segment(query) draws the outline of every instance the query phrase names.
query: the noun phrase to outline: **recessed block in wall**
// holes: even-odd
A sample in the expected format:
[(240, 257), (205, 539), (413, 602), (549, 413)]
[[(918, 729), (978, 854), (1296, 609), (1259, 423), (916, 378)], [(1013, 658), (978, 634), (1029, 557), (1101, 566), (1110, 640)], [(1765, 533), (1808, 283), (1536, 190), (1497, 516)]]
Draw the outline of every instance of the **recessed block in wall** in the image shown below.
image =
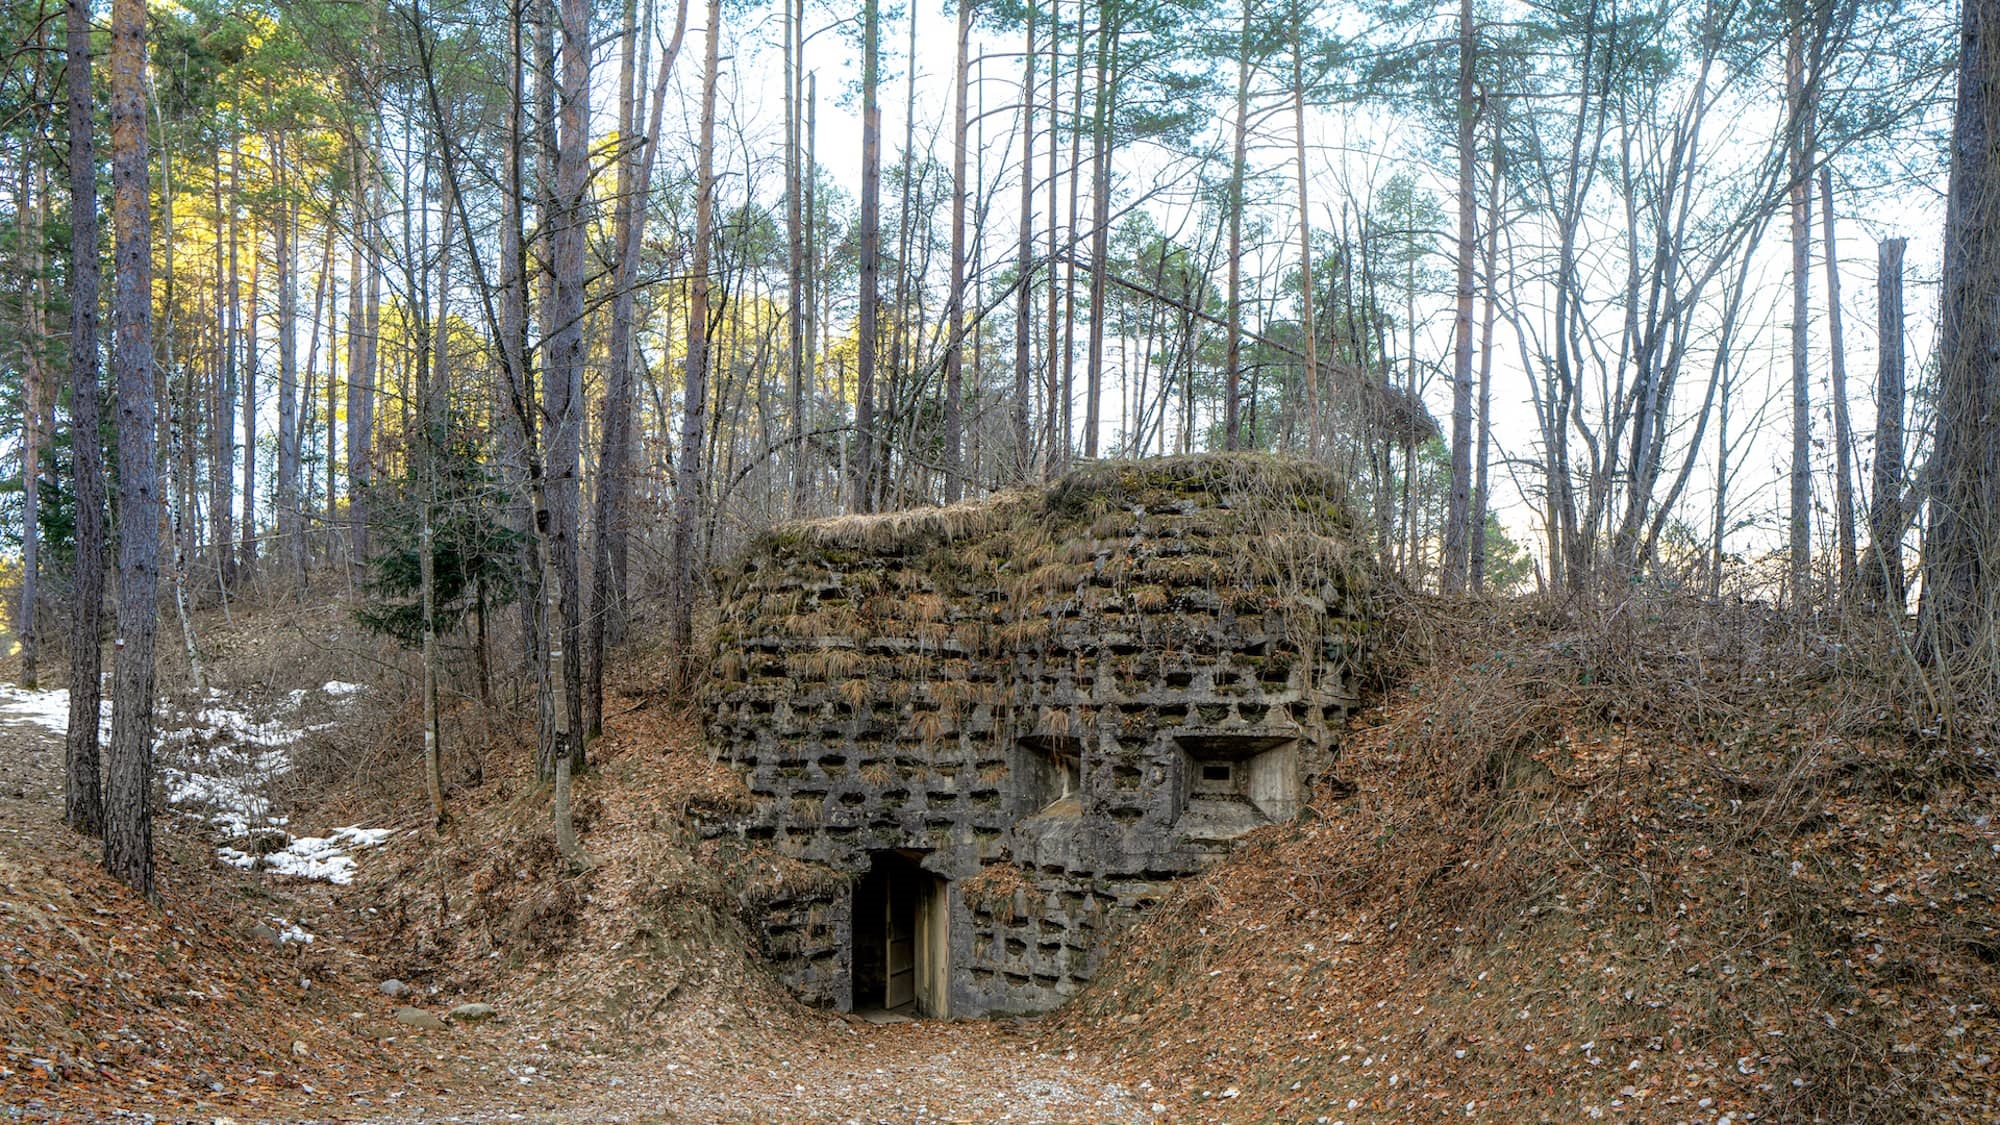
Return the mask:
[(1300, 806), (1304, 781), (1300, 767), (1299, 732), (1245, 729), (1227, 733), (1185, 731), (1174, 736), (1181, 753), (1184, 801), (1177, 828), (1190, 839), (1208, 841), (1232, 839), (1263, 825), (1291, 819)]

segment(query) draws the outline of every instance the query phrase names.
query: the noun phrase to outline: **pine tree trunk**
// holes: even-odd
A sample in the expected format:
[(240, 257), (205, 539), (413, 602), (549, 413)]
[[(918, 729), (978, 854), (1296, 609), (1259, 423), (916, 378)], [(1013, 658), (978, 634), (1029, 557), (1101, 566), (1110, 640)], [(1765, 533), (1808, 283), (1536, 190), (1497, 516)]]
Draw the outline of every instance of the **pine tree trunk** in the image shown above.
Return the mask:
[(1249, 0), (1244, 0), (1238, 50), (1232, 165), (1228, 198), (1229, 220), (1229, 248), (1227, 258), (1226, 302), (1228, 323), (1225, 344), (1225, 448), (1232, 451), (1244, 448), (1241, 430), (1241, 344), (1242, 330), (1241, 269), (1242, 231), (1246, 184), (1248, 92), (1252, 26), (1252, 13)]
[[(277, 540), (273, 554), (282, 570), (295, 551), (300, 528), (297, 321), (297, 268), (298, 205), (294, 200), (280, 203), (276, 235), (274, 263), (277, 271), (277, 345), (279, 358), (277, 456), (274, 502)], [(278, 189), (283, 193), (288, 181), (282, 145), (275, 145)]]
[(105, 492), (100, 425), (98, 322), (100, 267), (89, 0), (66, 0), (66, 78), (70, 181), (69, 346), (72, 435), (72, 481), (75, 551), (69, 639), (69, 714), (65, 742), (65, 822), (72, 828), (91, 837), (103, 832), (104, 815), (100, 768), (100, 735)]
[[(358, 245), (350, 241), (348, 260), (348, 290), (344, 340), (336, 335), (333, 318), (337, 310), (337, 299), (329, 302), (329, 361), (326, 374), (324, 408), (325, 444), (323, 451), (325, 478), (323, 533), (328, 567), (333, 567), (340, 548), (339, 515), (337, 508), (339, 449), (339, 361), (335, 354), (336, 340), (344, 354), (351, 374), (355, 339), (355, 323), (359, 319), (362, 287), (361, 253)], [(362, 220), (358, 204), (350, 202), (350, 230), (358, 230)], [(333, 231), (328, 231), (329, 247), (333, 241)]]
[(1471, 511), (1470, 589), (1475, 593), (1484, 593), (1487, 565), (1487, 524), (1491, 503), (1489, 489), (1491, 400), (1495, 326), (1497, 309), (1500, 190), (1504, 175), (1502, 140), (1497, 113), (1492, 134), (1493, 152), (1487, 202), (1487, 229), (1484, 244), (1484, 284), (1479, 364), (1473, 499)]
[[(1406, 578), (1414, 578), (1419, 563), (1416, 510), (1416, 480), (1419, 470), (1415, 437), (1406, 434), (1402, 452), (1403, 467), (1400, 502), (1400, 536), (1398, 545), (1399, 567)], [(1406, 393), (1415, 398), (1419, 390), (1417, 339), (1415, 254), (1405, 254), (1405, 273)]]
[(374, 221), (370, 199), (367, 159), (358, 146), (351, 155), (353, 170), (353, 262), (348, 323), (348, 370), (346, 386), (346, 418), (348, 550), (351, 572), (360, 574), (367, 563), (368, 548), (367, 519), (370, 483), (368, 417), (373, 397), (373, 372), (368, 358), (373, 334), (367, 323), (374, 315), (377, 268), (375, 256)]
[(1855, 530), (1855, 509), (1852, 475), (1854, 451), (1848, 408), (1832, 182), (1830, 167), (1820, 168), (1824, 254), (1828, 288), (1828, 334), (1830, 354), (1830, 392), (1835, 433), (1835, 477), (1837, 538), (1840, 570), (1838, 587), (1843, 597), (1855, 588), (1857, 569)]
[(261, 257), (261, 233), (253, 223), (252, 229), (244, 339), (244, 370), (242, 390), (242, 438), (243, 460), (242, 487), (242, 528), (239, 567), (243, 579), (247, 581), (254, 575), (258, 552), (256, 532), (257, 424), (257, 400), (260, 369), (259, 340), (259, 277)]
[(1469, 565), (1472, 477), (1474, 258), (1477, 253), (1474, 160), (1474, 127), (1477, 116), (1474, 88), (1474, 60), (1475, 42), (1472, 0), (1461, 0), (1458, 51), (1458, 201), (1457, 270), (1450, 484), (1444, 532), (1443, 590), (1455, 594), (1466, 589)]
[(1923, 550), (1922, 637), (1927, 654), (1949, 670), (1975, 671), (1987, 691), (2000, 670), (1995, 654), (1996, 601), (2000, 596), (2000, 445), (2000, 166), (1993, 139), (2000, 130), (2000, 0), (1963, 0), (1961, 21), (1959, 74), (1943, 257), (1937, 417), (1929, 531)]
[[(901, 487), (897, 477), (907, 477), (914, 467), (907, 457), (892, 475), (891, 443), (892, 425), (899, 418), (907, 418), (913, 427), (917, 412), (906, 409), (902, 394), (906, 386), (915, 388), (908, 369), (921, 314), (909, 300), (913, 277), (914, 214), (928, 210), (922, 195), (929, 179), (918, 169), (914, 156), (918, 22), (918, 7), (911, 5), (907, 25), (905, 131), (902, 149), (905, 174), (898, 200), (896, 268), (889, 329), (889, 358), (878, 386), (877, 414), (884, 420), (881, 440), (877, 442), (876, 458), (879, 463), (873, 505), (877, 508), (898, 506), (893, 497), (892, 486)], [(903, 445), (912, 449), (914, 440)]]
[(358, 556), (364, 564), (371, 552), (370, 523), (373, 500), (364, 494), (373, 483), (377, 459), (375, 449), (375, 421), (382, 381), (380, 357), (382, 293), (384, 274), (383, 245), (383, 183), (378, 173), (371, 169), (367, 182), (369, 240), (363, 332), (362, 383), (359, 393), (360, 416), (349, 436), (349, 465), (360, 464), (362, 477), (358, 491), (350, 478), (350, 492), (363, 492), (361, 511), (355, 516)]
[(791, 486), (789, 510), (794, 519), (803, 515), (808, 500), (805, 435), (807, 430), (804, 349), (807, 336), (804, 287), (803, 200), (804, 171), (801, 166), (801, 96), (800, 68), (803, 64), (803, 16), (800, 0), (784, 0), (783, 15), (784, 144), (785, 206), (787, 258), (787, 303), (786, 308), (788, 400), (787, 474)]
[[(507, 509), (507, 524), (520, 535), (523, 589), (518, 599), (521, 664), (536, 668), (539, 697), (542, 647), (540, 581), (542, 564), (536, 515), (541, 489), (537, 455), (536, 402), (529, 362), (528, 283), (525, 226), (527, 183), (524, 148), (529, 142), (523, 113), (528, 90), (526, 79), (526, 6), (531, 0), (509, 0), (507, 129), (503, 159), (500, 237), (500, 305), (497, 318), (507, 420), (500, 430), (501, 458), (516, 489)], [(538, 771), (546, 758), (538, 753)]]
[(157, 416), (153, 361), (149, 164), (146, 112), (146, 14), (143, 0), (114, 0), (109, 65), (115, 265), (113, 320), (119, 462), (119, 603), (114, 665), (114, 720), (106, 801), (104, 863), (109, 872), (149, 899), (154, 898), (151, 808), (151, 756), (160, 507), (155, 449)]
[(561, 74), (555, 180), (557, 222), (551, 239), (554, 298), (544, 396), (551, 562), (559, 585), (558, 635), (550, 644), (561, 649), (561, 691), (553, 697), (565, 739), (552, 750), (557, 761), (567, 755), (576, 771), (584, 768), (582, 743), (575, 737), (582, 727), (582, 658), (579, 526), (582, 413), (586, 406), (583, 392), (586, 213), (589, 148), (589, 0), (560, 0)]
[(606, 357), (605, 389), (599, 414), (599, 446), (593, 492), (582, 696), (582, 737), (586, 743), (601, 735), (605, 652), (612, 629), (610, 617), (622, 613), (623, 591), (616, 590), (611, 568), (611, 539), (619, 532), (623, 517), (624, 459), (629, 438), (631, 323), (633, 313), (632, 272), (637, 256), (632, 234), (644, 224), (637, 217), (637, 166), (640, 147), (633, 142), (642, 108), (638, 70), (640, 41), (646, 30), (640, 26), (637, 0), (624, 0), (621, 28), (618, 117), (619, 151), (612, 228), (612, 301)]
[(947, 340), (945, 359), (944, 446), (944, 499), (948, 504), (960, 500), (964, 494), (961, 406), (965, 319), (963, 293), (966, 282), (966, 181), (969, 89), (968, 85), (971, 14), (974, 0), (958, 0), (957, 33), (950, 266), (950, 284), (945, 311)]
[(438, 516), (438, 458), (446, 421), (442, 405), (449, 397), (448, 341), (449, 337), (448, 296), (450, 279), (453, 180), (448, 175), (444, 179), (436, 284), (437, 308), (432, 320), (428, 356), (417, 363), (417, 410), (419, 431), (415, 445), (419, 494), (419, 582), (422, 619), (421, 648), (422, 674), (423, 770), (433, 829), (442, 828), (448, 819), (442, 777), (439, 695), (439, 651), (437, 627), (435, 528)]
[[(804, 291), (806, 322), (803, 335), (806, 354), (804, 369), (814, 385), (808, 388), (807, 409), (811, 411), (818, 396), (817, 358), (821, 353), (820, 336), (827, 319), (822, 314), (818, 258), (820, 250), (818, 235), (819, 212), (817, 194), (816, 133), (816, 73), (807, 73), (804, 84), (805, 144), (803, 193), (805, 210), (803, 266), (806, 272)], [(842, 474), (836, 473), (834, 507), (838, 509), (838, 496)], [(803, 31), (799, 50), (803, 50)]]
[(1730, 454), (1729, 431), (1733, 390), (1726, 356), (1719, 359), (1720, 373), (1715, 492), (1712, 510), (1709, 591), (1711, 599), (1719, 599), (1724, 564), (1730, 478), (1729, 458)]
[(1017, 281), (1014, 350), (1014, 390), (1011, 421), (1013, 433), (1014, 453), (1010, 476), (1015, 481), (1025, 481), (1031, 476), (1033, 461), (1031, 422), (1032, 400), (1031, 350), (1033, 303), (1034, 136), (1036, 64), (1035, 32), (1038, 13), (1036, 0), (1029, 0), (1026, 12), (1026, 33), (1020, 107), (1022, 119), (1021, 183), (1016, 261)]
[(44, 178), (40, 162), (25, 158), (21, 162), (21, 184), (16, 206), (26, 257), (22, 295), (24, 331), (20, 339), (25, 416), (22, 421), (21, 449), (22, 475), (21, 580), (19, 606), (13, 627), (18, 637), (21, 685), (30, 690), (38, 688), (39, 640), (40, 512), (41, 456), (47, 430), (44, 419), (49, 410), (43, 360), (46, 333), (42, 322), (45, 295), (42, 291), (42, 231), (46, 208), (45, 190), (35, 181)]
[(1299, 208), (1299, 238), (1302, 283), (1300, 305), (1307, 420), (1307, 449), (1309, 457), (1316, 459), (1320, 456), (1323, 408), (1320, 394), (1317, 343), (1313, 314), (1313, 273), (1307, 167), (1306, 161), (1304, 80), (1302, 41), (1304, 19), (1295, 0), (1293, 10), (1292, 95), (1295, 130), (1295, 151)]
[(1063, 390), (1058, 353), (1060, 338), (1058, 247), (1059, 184), (1058, 165), (1060, 150), (1061, 9), (1060, 0), (1050, 0), (1048, 118), (1047, 191), (1047, 272), (1044, 315), (1046, 336), (1044, 359), (1044, 477), (1055, 475), (1066, 453), (1067, 434), (1063, 432)]
[[(685, 398), (676, 481), (675, 511), (672, 548), (674, 569), (671, 640), (683, 685), (693, 672), (692, 633), (697, 518), (702, 487), (709, 356), (710, 243), (713, 236), (714, 192), (714, 121), (719, 62), (720, 0), (708, 0), (698, 157), (695, 233), (691, 267)], [(868, 0), (872, 31), (874, 0)], [(870, 351), (864, 331), (862, 353)], [(865, 499), (865, 487), (858, 492), (857, 499)], [(864, 282), (864, 303), (870, 292)], [(864, 123), (872, 111), (864, 109)], [(858, 478), (865, 483), (865, 469)]]
[(329, 363), (326, 376), (330, 396), (334, 375), (332, 332), (336, 300), (334, 292), (334, 244), (333, 231), (330, 226), (322, 231), (321, 260), (315, 279), (305, 363), (301, 369), (301, 383), (291, 459), (296, 467), (298, 496), (294, 534), (289, 543), (287, 564), (299, 593), (303, 595), (308, 586), (310, 548), (307, 517), (312, 510), (310, 494), (315, 479), (305, 465), (304, 454), (308, 439), (315, 427), (316, 380), (322, 341), (326, 340)]
[(237, 299), (235, 217), (236, 192), (233, 184), (225, 201), (221, 152), (219, 145), (213, 167), (214, 176), (216, 299), (216, 367), (210, 407), (209, 534), (218, 590), (226, 602), (232, 584), (234, 532), (233, 528), (236, 367), (236, 303)]
[(1866, 585), (1895, 619), (1903, 615), (1907, 598), (1901, 546), (1904, 520), (1899, 497), (1904, 485), (1905, 352), (1903, 306), (1903, 259), (1906, 242), (1902, 239), (1883, 239), (1878, 248), (1878, 366), (1875, 390), (1876, 421), (1870, 514), (1870, 547), (1866, 561)]
[[(637, 402), (630, 371), (637, 272), (643, 247), (644, 211), (662, 127), (662, 113), (669, 79), (685, 27), (687, 0), (680, 0), (674, 36), (667, 49), (650, 101), (620, 110), (628, 124), (650, 105), (647, 133), (634, 157), (621, 172), (615, 230), (619, 245), (608, 339), (608, 366), (595, 499), (588, 675), (584, 703), (585, 741), (602, 734), (603, 681), (606, 646), (623, 638), (626, 593), (621, 547), (626, 532), (633, 412)], [(645, 28), (633, 28), (630, 38), (637, 40), (650, 33), (650, 17)], [(631, 75), (626, 75), (624, 100), (631, 101)]]
[[(862, 153), (859, 247), (860, 286), (858, 319), (857, 394), (854, 418), (856, 452), (852, 469), (853, 510), (863, 512), (871, 511), (873, 494), (876, 354), (878, 346), (881, 121), (879, 101), (879, 0), (863, 0)], [(696, 284), (703, 287), (702, 320), (690, 316), (690, 349), (700, 337), (705, 352), (706, 284), (697, 270)], [(704, 78), (704, 103), (713, 80), (712, 65)], [(704, 110), (704, 137), (712, 134), (713, 123)], [(711, 143), (703, 141), (703, 156), (712, 162)], [(695, 248), (705, 267), (707, 255), (706, 245)], [(706, 199), (709, 186), (704, 176), (701, 198)], [(688, 456), (684, 436), (683, 461)]]
[(554, 326), (561, 321), (556, 309), (553, 269), (548, 268), (552, 232), (564, 222), (556, 184), (558, 97), (555, 0), (534, 0), (534, 17), (528, 21), (533, 37), (533, 80), (530, 91), (536, 209), (535, 240), (523, 253), (532, 277), (532, 313), (538, 335), (539, 362), (529, 366), (535, 374), (526, 393), (529, 415), (522, 423), (528, 448), (529, 489), (533, 511), (531, 542), (535, 552), (529, 580), (537, 615), (535, 626), (538, 738), (537, 779), (553, 782), (556, 760), (567, 747), (558, 700), (558, 670), (562, 645), (559, 617), (559, 588), (552, 546), (551, 471), (546, 460), (546, 428), (552, 408), (549, 397), (554, 376)]
[(1092, 233), (1089, 287), (1089, 324), (1088, 329), (1083, 457), (1094, 459), (1098, 453), (1102, 392), (1109, 250), (1111, 149), (1113, 144), (1110, 98), (1116, 88), (1110, 73), (1115, 67), (1118, 30), (1108, 12), (1117, 10), (1115, 5), (1101, 5), (1095, 74), (1092, 128)]
[[(160, 293), (167, 321), (155, 335), (154, 377), (156, 471), (165, 471), (165, 481), (155, 483), (169, 540), (172, 594), (189, 669), (190, 686), (197, 696), (206, 696), (207, 685), (187, 592), (187, 567), (193, 544), (193, 507), (194, 447), (172, 423), (172, 415), (194, 417), (194, 373), (176, 360), (173, 310), (179, 307), (173, 256), (163, 257), (164, 278)], [(175, 246), (176, 194), (171, 174), (173, 155), (164, 135), (159, 161), (161, 173), (158, 197), (162, 229), (160, 243), (165, 247)]]
[(1062, 369), (1060, 390), (1062, 445), (1061, 467), (1066, 470), (1076, 454), (1075, 397), (1075, 357), (1078, 225), (1082, 179), (1080, 175), (1083, 109), (1083, 79), (1088, 38), (1084, 23), (1087, 0), (1078, 0), (1075, 37), (1076, 49), (1071, 73), (1070, 136), (1067, 170), (1068, 197), (1067, 202), (1065, 244), (1067, 263), (1064, 273), (1063, 296), (1063, 336), (1061, 346)]

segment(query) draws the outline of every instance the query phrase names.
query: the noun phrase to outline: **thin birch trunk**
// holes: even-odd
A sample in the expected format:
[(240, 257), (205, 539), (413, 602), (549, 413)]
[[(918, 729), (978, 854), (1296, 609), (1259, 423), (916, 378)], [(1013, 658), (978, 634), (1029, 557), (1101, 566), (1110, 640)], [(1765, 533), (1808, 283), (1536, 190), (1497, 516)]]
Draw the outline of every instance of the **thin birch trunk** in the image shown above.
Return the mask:
[(1830, 389), (1835, 436), (1835, 480), (1838, 563), (1839, 567), (1838, 589), (1843, 598), (1854, 589), (1858, 574), (1855, 529), (1855, 507), (1852, 476), (1854, 451), (1847, 396), (1843, 333), (1831, 167), (1821, 167), (1819, 180), (1822, 203), (1822, 234), (1827, 281), (1828, 333), (1831, 384)]

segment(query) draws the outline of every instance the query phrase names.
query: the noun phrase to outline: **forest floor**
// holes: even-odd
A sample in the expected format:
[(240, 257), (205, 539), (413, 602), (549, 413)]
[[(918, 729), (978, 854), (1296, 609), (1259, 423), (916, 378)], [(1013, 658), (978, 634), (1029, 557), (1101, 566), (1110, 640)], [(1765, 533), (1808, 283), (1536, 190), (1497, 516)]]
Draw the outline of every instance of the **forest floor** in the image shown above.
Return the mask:
[[(661, 878), (700, 879), (700, 865), (661, 830), (672, 785), (718, 784), (683, 718), (619, 694), (577, 804), (596, 866), (589, 874), (548, 877), (515, 868), (547, 858), (546, 801), (506, 739), (452, 756), (454, 820), (439, 834), (413, 821), (411, 791), (299, 780), (343, 756), (353, 777), (354, 729), (400, 730), (397, 717), (335, 680), (328, 691), (252, 689), (261, 706), (223, 694), (184, 715), (165, 707), (158, 759), (170, 808), (156, 819), (161, 903), (150, 908), (100, 870), (94, 844), (62, 825), (62, 695), (0, 687), (0, 1091), (0, 1120), (75, 1121), (1125, 1122), (1152, 1119), (1150, 1107), (1027, 1021), (876, 1023), (799, 1007), (760, 969), (725, 911), (674, 903)], [(205, 635), (205, 644), (252, 646), (256, 619)], [(462, 1003), (490, 1003), (495, 1014), (476, 1023), (440, 1018)], [(314, 785), (314, 810), (283, 812), (285, 790)], [(265, 765), (273, 747), (291, 759), (268, 777), (220, 768)], [(364, 820), (367, 847), (335, 829)], [(399, 1022), (398, 1009), (420, 1009), (426, 1028)], [(394, 978), (412, 990), (399, 998), (381, 991)]]
[(1227, 861), (1189, 881), (1122, 937), (1104, 972), (1053, 1021), (1129, 1081), (1144, 1077), (1181, 1120), (1236, 1122), (1366, 1121), (1951, 1122), (2000, 1122), (2000, 747), (1991, 695), (1969, 692), (1950, 738), (1922, 702), (1936, 689), (1876, 619), (1796, 621), (1762, 606), (1635, 600), (1594, 611), (1535, 604), (1413, 606), (1388, 624), (1386, 690), (1352, 719), (1338, 762), (1300, 819), (1243, 838)]
[[(415, 714), (392, 655), (365, 647), (337, 606), (208, 624), (210, 697), (170, 673), (162, 730), (161, 905), (149, 908), (99, 871), (91, 845), (61, 826), (56, 697), (0, 691), (0, 1120), (256, 1121), (1305, 1122), (1636, 1120), (1666, 1122), (2000, 1120), (2000, 760), (1987, 713), (1947, 740), (1914, 703), (1926, 689), (1862, 627), (1800, 629), (1760, 610), (1660, 606), (1581, 614), (1526, 605), (1406, 612), (1383, 630), (1384, 685), (1346, 734), (1341, 759), (1298, 821), (1261, 829), (1119, 939), (1096, 983), (1060, 1014), (1033, 1021), (874, 1023), (799, 1006), (760, 964), (737, 899), (745, 879), (781, 881), (795, 873), (720, 871), (690, 816), (748, 799), (735, 775), (708, 762), (650, 652), (624, 650), (574, 810), (590, 869), (561, 863), (519, 718), (520, 687), (500, 676), (484, 706), (466, 680), (446, 722), (448, 825), (428, 827), (413, 759)], [(493, 1006), (487, 1021), (438, 1020), (466, 1002)]]

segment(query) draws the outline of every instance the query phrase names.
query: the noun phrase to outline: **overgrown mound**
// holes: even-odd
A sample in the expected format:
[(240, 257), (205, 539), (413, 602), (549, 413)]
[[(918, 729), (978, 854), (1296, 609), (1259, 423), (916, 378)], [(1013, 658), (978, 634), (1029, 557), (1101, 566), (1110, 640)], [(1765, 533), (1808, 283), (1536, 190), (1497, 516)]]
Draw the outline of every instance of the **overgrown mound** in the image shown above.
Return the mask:
[[(860, 752), (840, 739), (815, 741), (813, 733), (861, 719), (872, 740), (900, 746), (898, 764), (916, 769), (943, 746), (946, 772), (965, 756), (987, 787), (1007, 770), (1002, 747), (1008, 737), (1072, 738), (1104, 721), (1135, 743), (1182, 721), (1258, 726), (1266, 717), (1301, 724), (1312, 742), (1323, 718), (1354, 703), (1350, 674), (1360, 668), (1373, 623), (1373, 569), (1339, 474), (1320, 464), (1255, 454), (1219, 454), (1087, 465), (1051, 484), (948, 507), (779, 525), (757, 539), (724, 578), (710, 633), (715, 672), (702, 683), (703, 735), (723, 760), (739, 765), (782, 760), (786, 770)], [(1179, 709), (1179, 719), (1141, 707), (1101, 704), (1149, 700)], [(805, 768), (814, 798), (827, 797), (826, 779)]]
[(1097, 1047), (1181, 1111), (1233, 1121), (1459, 1118), (1570, 1120), (1620, 1115), (1655, 1120), (1993, 1120), (2000, 1110), (1999, 929), (2000, 831), (1991, 817), (1997, 786), (1989, 748), (1936, 745), (1901, 712), (1893, 648), (1867, 636), (1816, 637), (1751, 608), (1670, 607), (1583, 617), (1450, 606), (1409, 612), (1402, 650), (1423, 655), (1382, 705), (1356, 718), (1342, 753), (1339, 791), (1323, 788), (1300, 823), (1268, 828), (1126, 935), (1098, 981), (1060, 1017), (1074, 1042)]
[[(756, 539), (725, 578), (711, 638), (722, 666), (707, 690), (723, 694), (744, 675), (742, 650), (821, 642), (930, 625), (932, 646), (952, 633), (971, 655), (1002, 658), (1046, 641), (1051, 631), (1051, 604), (1076, 599), (1090, 609), (1112, 600), (1137, 613), (1161, 612), (1192, 591), (1257, 599), (1246, 611), (1272, 610), (1324, 629), (1326, 617), (1345, 608), (1311, 600), (1324, 583), (1360, 598), (1371, 588), (1369, 565), (1340, 476), (1325, 466), (1293, 459), (1252, 454), (1213, 454), (1087, 465), (1045, 488), (1016, 490), (957, 505), (778, 525)], [(1169, 525), (1175, 542), (1143, 553), (1122, 550), (1143, 534), (1133, 519), (1147, 515), (1186, 517)], [(837, 598), (817, 597), (814, 578), (832, 571), (842, 578)], [(794, 668), (785, 671), (820, 679), (824, 668)], [(980, 604), (952, 606), (961, 597)]]

